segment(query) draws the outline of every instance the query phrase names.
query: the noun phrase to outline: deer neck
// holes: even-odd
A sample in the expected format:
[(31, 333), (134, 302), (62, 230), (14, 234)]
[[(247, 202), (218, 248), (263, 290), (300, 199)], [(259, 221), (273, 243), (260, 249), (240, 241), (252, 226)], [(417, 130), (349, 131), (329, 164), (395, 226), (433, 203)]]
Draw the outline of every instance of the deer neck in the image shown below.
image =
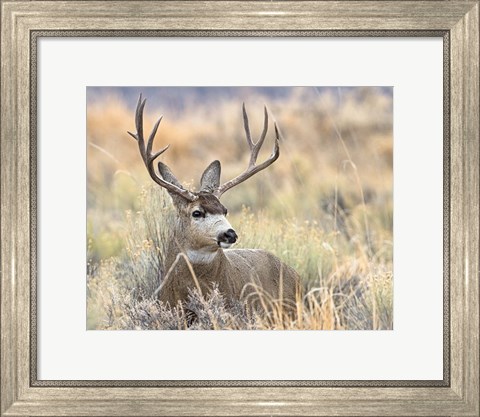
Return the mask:
[(216, 263), (220, 258), (219, 254), (223, 251), (220, 249), (214, 252), (210, 251), (205, 251), (201, 249), (196, 250), (192, 249), (187, 249), (185, 252), (189, 260), (192, 265), (198, 265), (207, 266)]
[[(166, 270), (168, 271), (175, 262), (179, 254), (182, 253), (187, 257), (189, 262), (193, 266), (196, 273), (199, 272), (211, 273), (214, 271), (218, 271), (222, 264), (225, 257), (223, 251), (220, 247), (215, 251), (210, 250), (212, 249), (193, 248), (188, 236), (185, 236), (185, 227), (179, 221), (175, 226), (174, 238), (170, 241), (165, 262), (166, 260)], [(185, 262), (177, 262), (180, 264), (185, 264)]]
[[(166, 269), (171, 271), (172, 276), (180, 278), (181, 277), (188, 277), (191, 281), (191, 270), (192, 268), (197, 278), (202, 283), (205, 279), (209, 283), (218, 281), (224, 276), (225, 262), (226, 258), (223, 250), (219, 248), (216, 252), (207, 252), (188, 250), (177, 250), (176, 253), (173, 257), (173, 261)], [(183, 253), (188, 258), (189, 266), (184, 258), (178, 258), (179, 253)]]

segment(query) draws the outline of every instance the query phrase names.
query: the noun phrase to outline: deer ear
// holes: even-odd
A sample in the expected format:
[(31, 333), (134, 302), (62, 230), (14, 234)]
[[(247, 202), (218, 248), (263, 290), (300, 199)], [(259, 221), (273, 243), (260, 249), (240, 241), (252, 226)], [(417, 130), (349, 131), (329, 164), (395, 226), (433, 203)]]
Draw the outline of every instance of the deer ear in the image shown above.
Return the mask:
[(201, 178), (201, 182), (200, 191), (212, 192), (212, 193), (218, 189), (220, 184), (221, 166), (220, 162), (217, 160), (215, 160), (207, 167), (203, 173)]
[(161, 175), (164, 180), (182, 189), (184, 189), (184, 188), (177, 179), (172, 172), (168, 167), (168, 166), (161, 162), (158, 163), (158, 168)]
[[(168, 166), (161, 162), (158, 163), (158, 168), (161, 175), (164, 180), (180, 188), (180, 189), (184, 189), (184, 188), (171, 171)], [(189, 201), (185, 198), (177, 193), (171, 192), (167, 190), (170, 195), (175, 206), (179, 208), (183, 207), (187, 205)]]

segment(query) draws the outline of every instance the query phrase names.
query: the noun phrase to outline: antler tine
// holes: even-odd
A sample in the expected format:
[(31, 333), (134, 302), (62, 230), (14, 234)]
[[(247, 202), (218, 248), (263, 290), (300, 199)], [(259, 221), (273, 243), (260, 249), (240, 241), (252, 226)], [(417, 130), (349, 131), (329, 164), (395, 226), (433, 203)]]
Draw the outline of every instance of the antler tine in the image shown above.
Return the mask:
[(139, 99), (136, 110), (135, 121), (137, 132), (137, 136), (139, 141), (139, 145), (141, 143), (143, 148), (144, 146), (143, 129), (143, 113), (144, 107), (146, 103), (146, 99), (142, 100), (142, 96), (140, 93)]
[[(126, 132), (133, 137), (137, 142), (139, 142), (140, 147), (142, 142), (143, 144), (143, 109), (145, 105), (146, 101), (146, 99), (142, 101), (142, 94), (140, 94), (137, 103), (135, 115), (135, 126), (137, 133), (133, 133), (129, 131)], [(143, 153), (142, 156), (143, 158)]]
[[(163, 114), (157, 121), (154, 126), (148, 140), (147, 145), (147, 155), (151, 155), (154, 139), (159, 126), (163, 118)], [(168, 149), (169, 145), (167, 145), (160, 153), (154, 154), (156, 155), (154, 159), (160, 155), (162, 153)]]
[(244, 127), (246, 135), (247, 142), (249, 146), (250, 150), (253, 150), (254, 145), (252, 140), (249, 126), (248, 116), (246, 110), (245, 103), (242, 104), (243, 119), (244, 123)]
[(166, 181), (156, 172), (153, 164), (155, 160), (169, 148), (169, 145), (152, 154), (153, 143), (159, 126), (164, 116), (160, 117), (155, 124), (149, 136), (146, 148), (143, 133), (143, 111), (146, 103), (146, 99), (142, 99), (142, 95), (140, 94), (136, 109), (135, 117), (136, 133), (128, 132), (138, 143), (140, 153), (146, 167), (152, 179), (159, 185), (171, 192), (179, 195), (190, 201), (194, 201), (196, 198), (194, 194), (167, 181)]
[(252, 142), (248, 121), (248, 117), (245, 109), (245, 105), (243, 105), (243, 114), (244, 124), (247, 140), (251, 153), (249, 164), (246, 170), (238, 176), (222, 185), (214, 194), (219, 197), (226, 191), (243, 182), (260, 171), (266, 168), (278, 159), (280, 151), (279, 144), (280, 134), (276, 123), (274, 123), (275, 135), (275, 141), (273, 151), (269, 158), (259, 165), (256, 165), (256, 161), (260, 150), (265, 140), (268, 129), (268, 114), (266, 106), (264, 108), (264, 125), (262, 133), (259, 139), (256, 143)]
[(255, 163), (258, 156), (258, 154), (260, 150), (263, 145), (268, 129), (268, 114), (266, 106), (264, 106), (264, 125), (262, 133), (258, 141), (254, 144), (251, 156), (251, 163)]
[(170, 145), (168, 145), (163, 148), (155, 153), (151, 155), (151, 160), (153, 166), (153, 161), (156, 159), (167, 150), (169, 149)]

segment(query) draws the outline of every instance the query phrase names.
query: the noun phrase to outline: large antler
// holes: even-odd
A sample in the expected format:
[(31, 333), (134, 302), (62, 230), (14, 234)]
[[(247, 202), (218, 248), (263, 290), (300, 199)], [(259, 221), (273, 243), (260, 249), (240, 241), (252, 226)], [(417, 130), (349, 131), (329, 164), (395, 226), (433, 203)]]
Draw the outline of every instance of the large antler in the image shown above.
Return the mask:
[(269, 158), (259, 165), (256, 165), (256, 161), (260, 150), (264, 142), (268, 129), (268, 115), (266, 107), (264, 107), (264, 125), (262, 133), (259, 139), (256, 143), (253, 143), (251, 136), (248, 119), (244, 103), (242, 108), (243, 112), (243, 118), (246, 137), (251, 153), (250, 160), (247, 169), (242, 173), (233, 179), (220, 186), (214, 194), (219, 197), (226, 191), (243, 182), (258, 172), (266, 168), (278, 159), (279, 155), (279, 132), (276, 123), (274, 124), (275, 132), (275, 142), (273, 151)]
[(160, 117), (156, 122), (145, 146), (145, 141), (143, 135), (143, 110), (147, 99), (142, 100), (142, 95), (140, 94), (136, 109), (135, 120), (136, 130), (136, 134), (128, 132), (138, 143), (140, 154), (151, 177), (156, 183), (171, 192), (179, 195), (190, 201), (194, 201), (196, 198), (194, 194), (176, 185), (164, 180), (155, 170), (153, 164), (156, 158), (165, 152), (169, 147), (169, 145), (154, 153), (152, 153), (153, 142), (158, 128), (163, 116)]

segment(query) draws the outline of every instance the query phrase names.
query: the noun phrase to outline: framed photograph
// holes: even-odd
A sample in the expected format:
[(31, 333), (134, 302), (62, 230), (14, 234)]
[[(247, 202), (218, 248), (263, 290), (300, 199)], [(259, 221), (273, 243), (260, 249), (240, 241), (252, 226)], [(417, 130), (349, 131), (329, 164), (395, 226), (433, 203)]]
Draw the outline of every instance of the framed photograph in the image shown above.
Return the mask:
[(1, 416), (107, 415), (479, 415), (479, 168), (479, 5), (477, 1), (314, 2), (263, 2), (251, 1), (27, 2), (2, 0), (1, 62)]

